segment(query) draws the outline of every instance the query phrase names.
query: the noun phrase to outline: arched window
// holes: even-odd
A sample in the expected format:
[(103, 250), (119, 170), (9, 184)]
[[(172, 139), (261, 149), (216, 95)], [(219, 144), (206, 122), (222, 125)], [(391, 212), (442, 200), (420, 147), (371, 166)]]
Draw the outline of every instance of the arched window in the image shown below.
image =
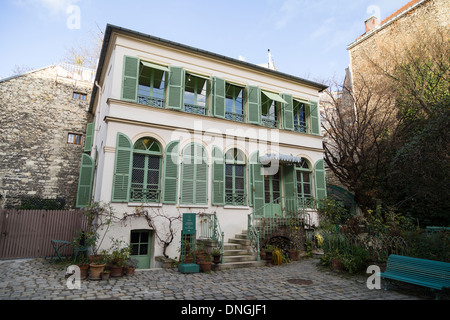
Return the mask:
[(153, 202), (160, 202), (160, 195), (161, 191), (160, 184), (160, 172), (162, 161), (162, 150), (160, 144), (155, 139), (148, 137), (140, 138), (134, 145), (133, 150), (133, 156), (131, 180), (130, 197), (130, 202), (140, 202), (144, 203)]
[(311, 182), (312, 178), (312, 172), (309, 163), (306, 159), (302, 158), (301, 162), (296, 164), (297, 192), (299, 198), (311, 198), (312, 196)]
[(225, 204), (230, 205), (246, 205), (246, 182), (245, 173), (246, 163), (245, 156), (241, 150), (234, 148), (228, 151), (225, 155)]

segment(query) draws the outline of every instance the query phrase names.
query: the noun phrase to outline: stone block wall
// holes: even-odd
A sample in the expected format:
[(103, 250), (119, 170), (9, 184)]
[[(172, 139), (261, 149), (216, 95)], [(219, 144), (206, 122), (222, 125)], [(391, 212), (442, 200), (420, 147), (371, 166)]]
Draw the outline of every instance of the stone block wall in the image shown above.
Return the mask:
[(353, 81), (353, 85), (356, 87), (362, 76), (365, 81), (370, 80), (381, 81), (384, 75), (372, 65), (371, 60), (386, 69), (389, 69), (389, 65), (400, 62), (402, 57), (403, 48), (407, 47), (409, 43), (420, 41), (427, 38), (428, 34), (433, 34), (437, 28), (449, 32), (450, 28), (450, 1), (446, 0), (427, 0), (389, 24), (386, 23), (389, 21), (382, 21), (378, 30), (371, 35), (367, 34), (362, 35), (358, 40), (349, 45), (350, 65)]
[[(67, 208), (75, 207), (80, 161), (84, 146), (86, 124), (93, 121), (91, 114), (87, 112), (92, 86), (90, 82), (58, 77), (58, 66), (53, 66), (11, 78), (0, 81), (0, 207), (15, 207), (19, 205), (22, 197), (33, 196), (44, 198), (64, 198)], [(81, 145), (68, 144), (68, 133), (82, 134)], [(88, 97), (85, 101), (73, 98), (73, 92), (85, 93)]]

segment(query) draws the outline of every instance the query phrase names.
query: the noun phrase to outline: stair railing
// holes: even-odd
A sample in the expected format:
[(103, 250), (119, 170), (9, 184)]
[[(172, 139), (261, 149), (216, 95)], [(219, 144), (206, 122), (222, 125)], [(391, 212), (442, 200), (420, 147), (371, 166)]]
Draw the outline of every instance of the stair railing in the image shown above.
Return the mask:
[(208, 214), (210, 213), (199, 213), (200, 227), (200, 232), (199, 239), (205, 239), (212, 240), (216, 242), (216, 247), (220, 249), (221, 255), (221, 262), (224, 263), (224, 233), (221, 229), (221, 227), (218, 219), (216, 213)]
[(254, 216), (250, 213), (248, 216), (248, 218), (247, 239), (250, 240), (250, 244), (256, 254), (257, 261), (261, 261), (260, 254), (259, 233), (255, 226), (255, 224), (253, 220)]
[[(259, 256), (260, 247), (259, 247), (261, 240), (272, 234), (282, 227), (290, 226), (294, 226), (310, 228), (312, 223), (310, 214), (308, 213), (307, 209), (314, 209), (316, 206), (314, 199), (306, 198), (284, 197), (280, 197), (251, 212), (248, 217), (248, 230), (247, 237), (251, 242), (252, 246)], [(278, 207), (274, 207), (274, 205), (278, 205)]]

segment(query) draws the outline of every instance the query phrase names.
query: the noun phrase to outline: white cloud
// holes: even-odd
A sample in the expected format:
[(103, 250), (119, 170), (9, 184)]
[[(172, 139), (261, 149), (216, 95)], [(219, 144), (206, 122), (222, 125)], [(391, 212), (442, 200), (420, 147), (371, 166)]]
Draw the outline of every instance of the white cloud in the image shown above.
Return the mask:
[(277, 29), (282, 29), (288, 25), (300, 12), (301, 10), (301, 6), (302, 2), (299, 0), (287, 0), (285, 1), (284, 1), (281, 7), (277, 13), (276, 14), (276, 21), (275, 25)]
[(14, 0), (14, 4), (24, 7), (30, 7), (32, 6), (39, 9), (45, 10), (48, 14), (53, 15), (66, 14), (67, 8), (75, 4), (81, 0)]

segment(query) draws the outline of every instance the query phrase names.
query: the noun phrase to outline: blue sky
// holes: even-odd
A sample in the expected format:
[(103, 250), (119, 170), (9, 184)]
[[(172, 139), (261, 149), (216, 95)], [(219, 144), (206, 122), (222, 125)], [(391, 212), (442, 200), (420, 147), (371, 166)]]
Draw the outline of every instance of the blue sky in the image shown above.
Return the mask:
[(92, 34), (109, 23), (234, 58), (243, 57), (248, 62), (257, 64), (267, 62), (267, 49), (271, 50), (275, 65), (279, 71), (315, 81), (324, 82), (332, 78), (342, 80), (349, 62), (347, 46), (364, 32), (364, 20), (374, 14), (383, 19), (408, 2), (408, 0), (358, 0), (354, 1), (332, 0), (165, 0), (131, 0), (125, 1), (109, 0), (0, 0), (0, 79), (10, 76), (15, 66), (26, 66), (36, 69), (60, 62), (67, 53), (67, 48), (91, 43)]

